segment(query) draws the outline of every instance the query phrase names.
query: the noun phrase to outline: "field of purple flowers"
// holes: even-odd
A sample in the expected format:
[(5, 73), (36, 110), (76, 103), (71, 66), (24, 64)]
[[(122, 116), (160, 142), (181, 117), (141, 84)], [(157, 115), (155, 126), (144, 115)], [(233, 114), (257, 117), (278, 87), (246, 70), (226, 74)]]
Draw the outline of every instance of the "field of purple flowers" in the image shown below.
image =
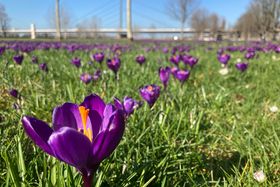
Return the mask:
[(0, 43), (0, 148), (1, 152), (0, 163), (0, 186), (41, 186), (45, 187), (60, 186), (194, 186), (280, 186), (279, 168), (280, 132), (278, 108), (280, 104), (279, 90), (280, 54), (280, 45), (269, 43), (204, 43), (200, 42), (182, 43), (157, 42), (113, 43), (78, 43), (8, 41)]

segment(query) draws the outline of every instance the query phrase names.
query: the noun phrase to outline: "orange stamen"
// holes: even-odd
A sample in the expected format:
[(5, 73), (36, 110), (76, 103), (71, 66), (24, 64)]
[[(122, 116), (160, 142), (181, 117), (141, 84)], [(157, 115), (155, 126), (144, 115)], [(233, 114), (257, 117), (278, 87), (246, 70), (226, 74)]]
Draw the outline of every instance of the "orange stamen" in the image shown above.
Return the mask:
[(87, 118), (89, 113), (89, 109), (87, 109), (83, 106), (80, 106), (79, 109), (82, 120), (83, 126), (83, 131), (84, 135), (88, 137), (90, 140), (91, 142), (92, 140), (92, 133), (91, 129), (86, 127)]
[(147, 90), (151, 92), (152, 90), (153, 92), (153, 87), (149, 85), (147, 88)]

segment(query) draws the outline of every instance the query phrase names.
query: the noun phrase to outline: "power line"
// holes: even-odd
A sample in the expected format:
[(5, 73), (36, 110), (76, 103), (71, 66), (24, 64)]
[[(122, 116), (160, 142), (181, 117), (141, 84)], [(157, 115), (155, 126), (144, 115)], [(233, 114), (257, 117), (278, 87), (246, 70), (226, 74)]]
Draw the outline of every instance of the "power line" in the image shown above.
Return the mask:
[[(73, 25), (86, 18), (94, 13), (97, 14), (99, 12), (101, 12), (105, 9), (107, 9), (107, 7), (103, 5), (103, 6), (99, 8), (95, 8), (87, 13), (83, 16), (80, 17), (76, 19), (72, 22)], [(111, 1), (109, 0), (107, 0), (104, 4), (106, 5), (107, 4)]]
[(137, 4), (138, 2), (138, 4), (143, 6), (144, 7), (149, 9), (156, 13), (160, 13), (162, 15), (166, 16), (166, 12), (163, 11), (154, 7), (148, 6), (147, 4), (143, 4), (137, 1), (133, 1)]
[(151, 17), (136, 11), (133, 12), (137, 14), (135, 15), (139, 15), (139, 16), (148, 20), (151, 21), (151, 20), (162, 25), (166, 27), (169, 27), (169, 25), (165, 23)]
[(116, 17), (113, 19), (109, 21), (111, 22), (107, 22), (107, 25), (111, 25), (116, 24), (115, 27), (119, 26), (117, 25), (118, 23), (118, 18)]

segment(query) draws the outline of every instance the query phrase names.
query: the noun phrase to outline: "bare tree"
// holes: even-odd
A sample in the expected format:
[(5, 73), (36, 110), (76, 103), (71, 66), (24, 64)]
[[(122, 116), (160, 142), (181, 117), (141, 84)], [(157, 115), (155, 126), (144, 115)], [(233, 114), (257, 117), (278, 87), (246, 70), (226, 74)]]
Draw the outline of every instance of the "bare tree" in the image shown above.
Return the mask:
[(9, 22), (10, 20), (6, 12), (6, 10), (4, 6), (5, 5), (0, 4), (0, 27), (2, 28), (0, 28), (4, 38), (5, 36), (6, 38), (6, 32), (9, 26)]
[(227, 23), (225, 18), (221, 18), (220, 30), (222, 31), (226, 30), (226, 23)]
[(240, 29), (243, 33), (251, 35), (251, 33), (256, 33), (259, 35), (261, 39), (266, 40), (268, 34), (273, 34), (274, 38), (275, 38), (277, 32), (276, 31), (279, 26), (280, 16), (280, 0), (252, 0), (252, 1), (246, 12), (240, 17), (236, 24), (236, 28)]
[(81, 37), (97, 37), (99, 36), (98, 32), (89, 33), (89, 34), (84, 31), (86, 31), (90, 29), (93, 29), (94, 31), (98, 31), (98, 30), (101, 26), (101, 19), (100, 19), (97, 17), (94, 16), (89, 19), (83, 21), (78, 24), (77, 25), (76, 27), (78, 28), (78, 32), (82, 33), (81, 34)]
[(181, 39), (183, 39), (183, 33), (186, 22), (198, 6), (199, 2), (199, 0), (169, 0), (167, 10), (171, 18), (180, 22), (181, 26)]
[(219, 17), (216, 13), (212, 13), (209, 17), (208, 24), (209, 22), (209, 28), (211, 33), (213, 37), (216, 36), (218, 31), (219, 31), (219, 26), (220, 28), (219, 23)]
[(207, 28), (208, 30), (209, 24), (208, 25), (209, 12), (205, 9), (200, 9), (196, 10), (192, 15), (191, 20), (191, 27), (197, 32), (197, 36), (200, 38), (202, 37), (203, 33)]
[[(61, 29), (64, 30), (65, 30), (69, 28), (71, 24), (71, 14), (67, 8), (63, 7), (60, 10), (60, 19)], [(50, 27), (55, 28), (56, 26), (56, 21), (55, 12), (53, 8), (50, 8), (48, 12), (46, 18), (49, 23)]]
[(239, 18), (234, 28), (239, 31), (243, 35), (246, 40), (251, 38), (253, 36), (258, 32), (257, 21), (257, 17), (256, 17), (253, 9), (250, 9)]
[(200, 37), (201, 35), (201, 34), (207, 30), (209, 30), (211, 33), (212, 37), (218, 37), (218, 33), (221, 31), (225, 30), (226, 22), (226, 20), (217, 14), (215, 13), (209, 14), (209, 12), (207, 10), (203, 9), (199, 9), (193, 13), (191, 20), (191, 24), (192, 28), (196, 30), (199, 34)]
[(280, 0), (254, 0), (251, 6), (251, 8), (255, 15), (257, 19), (256, 22), (258, 29), (260, 35), (263, 40), (266, 40), (267, 34), (270, 33), (274, 33), (276, 29), (279, 25), (280, 11)]

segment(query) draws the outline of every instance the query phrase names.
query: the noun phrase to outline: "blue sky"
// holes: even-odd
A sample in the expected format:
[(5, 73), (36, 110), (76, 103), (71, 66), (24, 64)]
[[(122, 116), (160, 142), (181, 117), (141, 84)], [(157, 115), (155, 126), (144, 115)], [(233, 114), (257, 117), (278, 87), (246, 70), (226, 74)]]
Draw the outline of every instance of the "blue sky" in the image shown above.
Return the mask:
[[(71, 15), (71, 27), (75, 27), (80, 22), (84, 20), (89, 19), (95, 16), (101, 21), (101, 26), (104, 28), (117, 28), (119, 25), (119, 4), (120, 0), (60, 0), (62, 5)], [(35, 24), (37, 28), (50, 28), (50, 24), (49, 17), (55, 5), (55, 0), (0, 0), (0, 3), (6, 7), (6, 11), (11, 19), (11, 28), (29, 28), (31, 23)], [(157, 27), (174, 28), (179, 26), (179, 23), (171, 19), (170, 18), (167, 13), (167, 0), (132, 0), (132, 12), (133, 26), (138, 27), (147, 28), (153, 25)], [(233, 25), (238, 18), (246, 9), (250, 2), (250, 0), (200, 0), (200, 7), (208, 9), (211, 12), (215, 12), (224, 17), (228, 22), (228, 24)], [(124, 15), (126, 1), (123, 0), (123, 26), (125, 26), (125, 13)]]

